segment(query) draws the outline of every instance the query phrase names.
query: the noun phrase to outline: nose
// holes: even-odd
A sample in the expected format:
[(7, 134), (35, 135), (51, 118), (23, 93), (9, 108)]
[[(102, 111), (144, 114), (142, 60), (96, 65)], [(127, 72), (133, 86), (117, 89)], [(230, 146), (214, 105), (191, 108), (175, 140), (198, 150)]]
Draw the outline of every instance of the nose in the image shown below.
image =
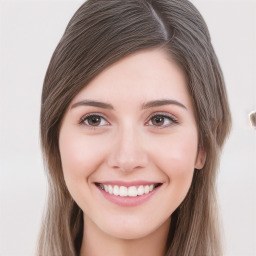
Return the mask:
[(148, 161), (148, 156), (146, 151), (143, 145), (143, 141), (142, 137), (136, 128), (127, 127), (117, 132), (115, 137), (111, 148), (111, 152), (109, 153), (108, 162), (109, 167), (125, 172), (130, 172), (136, 169), (146, 168)]

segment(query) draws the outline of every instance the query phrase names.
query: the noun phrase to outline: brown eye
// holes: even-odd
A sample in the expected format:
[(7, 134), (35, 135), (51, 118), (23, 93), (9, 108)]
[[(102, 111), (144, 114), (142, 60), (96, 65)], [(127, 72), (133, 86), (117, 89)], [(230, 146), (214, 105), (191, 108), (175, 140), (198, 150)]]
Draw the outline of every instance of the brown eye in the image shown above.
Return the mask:
[(178, 122), (174, 117), (167, 115), (162, 115), (159, 114), (152, 116), (149, 121), (148, 124), (148, 125), (157, 127), (162, 128), (170, 126), (178, 123)]
[(94, 126), (94, 127), (106, 125), (107, 123), (107, 122), (102, 116), (96, 115), (92, 115), (88, 116), (84, 118), (83, 117), (82, 123), (83, 123), (88, 126)]
[(152, 124), (156, 126), (160, 126), (164, 125), (165, 119), (165, 117), (161, 116), (155, 116), (150, 120), (152, 120)]

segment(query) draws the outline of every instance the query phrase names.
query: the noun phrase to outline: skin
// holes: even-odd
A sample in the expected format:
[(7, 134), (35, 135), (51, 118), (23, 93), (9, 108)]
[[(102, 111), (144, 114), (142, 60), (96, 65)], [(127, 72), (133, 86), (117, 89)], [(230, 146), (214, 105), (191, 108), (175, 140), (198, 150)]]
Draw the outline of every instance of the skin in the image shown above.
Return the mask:
[[(80, 256), (116, 255), (148, 255), (156, 256), (164, 255), (165, 245), (170, 223), (170, 216), (185, 198), (191, 184), (194, 170), (203, 168), (206, 153), (198, 149), (198, 142), (197, 127), (192, 102), (187, 90), (186, 80), (182, 71), (162, 49), (151, 49), (138, 52), (120, 60), (103, 71), (84, 88), (72, 101), (65, 114), (60, 130), (59, 145), (65, 182), (72, 196), (84, 213), (84, 234)], [(138, 205), (125, 207), (116, 204), (106, 199), (95, 182), (103, 183), (113, 181), (118, 181), (128, 182), (143, 181), (160, 183), (161, 185), (150, 199)], [(176, 102), (163, 102), (158, 106), (152, 106), (148, 102), (163, 100), (171, 100)], [(112, 105), (107, 108), (101, 104), (84, 104), (85, 101), (95, 101)], [(85, 118), (87, 114), (101, 115), (94, 124), (91, 118)]]

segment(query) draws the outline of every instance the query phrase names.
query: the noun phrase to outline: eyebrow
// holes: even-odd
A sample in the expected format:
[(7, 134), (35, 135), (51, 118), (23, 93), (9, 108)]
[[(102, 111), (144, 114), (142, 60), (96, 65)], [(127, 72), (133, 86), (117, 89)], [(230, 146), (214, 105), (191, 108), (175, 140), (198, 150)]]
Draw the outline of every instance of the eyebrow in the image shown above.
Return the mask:
[(92, 100), (84, 100), (80, 101), (76, 103), (75, 103), (71, 106), (71, 110), (72, 109), (79, 106), (92, 106), (106, 109), (110, 109), (112, 110), (115, 108), (110, 104), (106, 103)]
[[(179, 101), (171, 99), (163, 99), (159, 100), (156, 100), (150, 101), (146, 103), (142, 104), (142, 109), (146, 109), (154, 107), (162, 106), (167, 105), (176, 105), (181, 107), (187, 110), (187, 107)], [(113, 110), (114, 108), (112, 104), (97, 101), (91, 100), (83, 100), (78, 102), (77, 102), (72, 105), (71, 108), (72, 109), (79, 106), (92, 106), (107, 109)]]
[(145, 102), (142, 106), (142, 109), (148, 109), (148, 108), (161, 106), (168, 105), (176, 105), (181, 107), (187, 110), (187, 107), (185, 105), (178, 101), (171, 99), (161, 99), (163, 100), (158, 100), (150, 101), (146, 103)]

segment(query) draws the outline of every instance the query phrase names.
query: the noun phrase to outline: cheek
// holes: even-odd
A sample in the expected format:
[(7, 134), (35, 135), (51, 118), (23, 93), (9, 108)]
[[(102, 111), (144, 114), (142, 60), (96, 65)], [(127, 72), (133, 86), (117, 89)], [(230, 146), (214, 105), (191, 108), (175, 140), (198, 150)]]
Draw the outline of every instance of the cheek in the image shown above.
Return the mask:
[[(70, 132), (67, 128), (61, 130), (59, 140), (59, 144), (62, 166), (64, 178), (67, 186), (71, 194), (75, 197), (74, 193), (78, 193), (78, 188), (82, 188), (85, 189), (84, 183), (87, 182), (90, 176), (97, 168), (101, 164), (103, 157), (103, 148), (99, 146), (100, 140), (99, 141), (95, 138), (88, 138), (87, 136), (83, 136), (74, 132)], [(80, 184), (83, 186), (78, 186)]]
[(170, 188), (171, 188), (173, 193), (178, 194), (183, 198), (184, 198), (191, 184), (193, 176), (195, 165), (195, 161), (197, 153), (197, 138), (196, 134), (192, 133), (186, 134), (176, 135), (164, 140), (159, 144), (153, 148), (151, 154), (158, 169), (159, 169), (165, 174), (169, 184), (171, 184)]
[(197, 137), (196, 133), (190, 132), (186, 133), (174, 134), (171, 136), (164, 138), (156, 143), (151, 147), (151, 152), (152, 156), (156, 155), (155, 159), (157, 163), (161, 166), (163, 170), (169, 170), (175, 174), (175, 173), (179, 174), (190, 170), (190, 169), (194, 170), (197, 153)]
[(92, 197), (90, 187), (92, 185), (89, 181), (92, 174), (102, 162), (104, 158), (104, 153), (103, 155), (104, 148), (99, 146), (101, 142), (97, 138), (92, 136), (91, 138), (80, 133), (79, 134), (73, 131), (72, 132), (65, 126), (60, 132), (59, 140), (59, 144), (62, 166), (63, 173), (65, 182), (69, 192), (81, 209), (87, 209), (90, 201)]

